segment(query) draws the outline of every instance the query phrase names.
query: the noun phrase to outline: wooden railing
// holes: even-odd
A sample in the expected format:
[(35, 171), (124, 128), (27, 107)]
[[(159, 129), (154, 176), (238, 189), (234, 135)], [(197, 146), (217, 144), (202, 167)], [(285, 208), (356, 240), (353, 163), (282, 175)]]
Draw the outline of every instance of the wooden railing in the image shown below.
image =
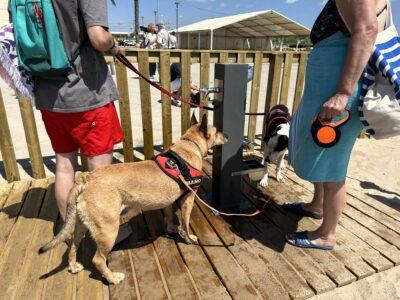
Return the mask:
[[(268, 80), (266, 86), (266, 97), (265, 106), (262, 112), (267, 111), (273, 106), (279, 103), (288, 104), (289, 90), (294, 63), (298, 66), (295, 81), (295, 90), (291, 110), (295, 111), (300, 102), (303, 91), (304, 79), (308, 53), (304, 52), (206, 51), (175, 50), (171, 51), (150, 51), (138, 49), (125, 49), (124, 53), (132, 63), (137, 63), (139, 69), (145, 76), (149, 76), (149, 63), (154, 62), (159, 64), (160, 83), (165, 88), (170, 89), (170, 63), (181, 63), (182, 81), (182, 97), (190, 98), (191, 65), (200, 63), (200, 81), (199, 86), (202, 88), (212, 86), (214, 82), (210, 82), (210, 66), (215, 63), (246, 63), (254, 65), (254, 74), (251, 86), (251, 93), (249, 107), (249, 113), (256, 113), (259, 105), (261, 87), (265, 85), (261, 83), (263, 65), (268, 63)], [(124, 132), (123, 150), (125, 162), (130, 162), (134, 160), (134, 147), (129, 95), (127, 70), (122, 64), (110, 57), (106, 57), (107, 62), (115, 62), (116, 80), (121, 97), (119, 104), (121, 124)], [(45, 174), (42, 155), (32, 106), (26, 98), (19, 103), (23, 122), (32, 171), (33, 178), (44, 178)], [(11, 182), (20, 179), (17, 163), (3, 100), (0, 92), (0, 148), (7, 180)], [(140, 79), (140, 93), (144, 157), (149, 160), (154, 154), (152, 107), (156, 102), (151, 96), (151, 88), (149, 84)], [(162, 94), (162, 129), (163, 147), (168, 148), (173, 142), (172, 138), (173, 124), (170, 98)], [(190, 108), (189, 104), (183, 104), (181, 110), (181, 133), (189, 127), (190, 121)], [(256, 136), (256, 119), (263, 116), (250, 115), (248, 121), (248, 128), (247, 135), (249, 140), (254, 141)], [(208, 99), (203, 99), (202, 103), (208, 105)], [(201, 110), (200, 115), (206, 114), (208, 111)]]

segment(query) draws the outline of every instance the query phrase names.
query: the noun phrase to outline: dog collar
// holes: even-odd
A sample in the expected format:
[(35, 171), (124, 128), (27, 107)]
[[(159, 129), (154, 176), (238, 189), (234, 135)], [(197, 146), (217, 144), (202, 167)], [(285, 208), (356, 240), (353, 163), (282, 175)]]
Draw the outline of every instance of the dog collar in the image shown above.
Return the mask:
[(196, 147), (202, 158), (204, 158), (207, 156), (207, 152), (204, 156), (203, 153), (203, 152), (198, 144), (192, 140), (188, 138), (182, 137), (181, 140), (190, 142), (191, 143), (196, 146)]

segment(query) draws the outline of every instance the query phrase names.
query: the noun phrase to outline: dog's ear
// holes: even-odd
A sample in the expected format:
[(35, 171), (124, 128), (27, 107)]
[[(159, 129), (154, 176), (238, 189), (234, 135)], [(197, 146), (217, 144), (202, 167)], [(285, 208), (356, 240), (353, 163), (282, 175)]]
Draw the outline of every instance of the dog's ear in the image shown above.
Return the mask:
[(198, 124), (198, 122), (194, 113), (194, 111), (191, 117), (191, 119), (190, 126), (192, 126)]
[(200, 131), (204, 133), (205, 136), (209, 135), (208, 134), (208, 121), (207, 116), (205, 113), (202, 118), (201, 124), (200, 127)]

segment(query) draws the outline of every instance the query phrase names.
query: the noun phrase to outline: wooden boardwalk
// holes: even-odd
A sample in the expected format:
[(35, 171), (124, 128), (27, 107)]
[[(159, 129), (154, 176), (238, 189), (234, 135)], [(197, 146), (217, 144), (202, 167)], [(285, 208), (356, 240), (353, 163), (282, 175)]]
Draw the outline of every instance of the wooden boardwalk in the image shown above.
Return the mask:
[[(161, 211), (149, 212), (131, 221), (134, 232), (133, 236), (108, 257), (112, 270), (126, 273), (126, 278), (119, 286), (107, 286), (91, 263), (94, 248), (90, 239), (86, 238), (79, 251), (80, 260), (87, 268), (76, 276), (67, 272), (66, 265), (65, 244), (39, 256), (37, 252), (38, 248), (50, 239), (58, 226), (58, 214), (54, 197), (53, 178), (18, 182), (0, 187), (0, 299), (231, 299), (305, 299), (334, 289), (391, 268), (400, 263), (400, 212), (367, 197), (351, 196), (337, 232), (338, 243), (334, 251), (303, 250), (286, 245), (284, 241), (284, 233), (316, 228), (318, 222), (307, 218), (299, 219), (282, 210), (280, 206), (284, 201), (302, 200), (309, 201), (311, 197), (310, 186), (296, 177), (291, 171), (286, 171), (286, 184), (278, 184), (272, 178), (268, 189), (260, 191), (249, 177), (244, 178), (244, 195), (253, 206), (262, 206), (267, 202), (261, 215), (255, 218), (233, 218), (226, 220), (213, 215), (209, 210), (197, 204), (192, 212), (191, 229), (200, 238), (200, 245), (189, 245), (165, 236)], [(208, 176), (201, 191), (202, 195), (210, 190), (211, 182)], [(207, 163), (205, 173), (209, 175), (212, 167)]]

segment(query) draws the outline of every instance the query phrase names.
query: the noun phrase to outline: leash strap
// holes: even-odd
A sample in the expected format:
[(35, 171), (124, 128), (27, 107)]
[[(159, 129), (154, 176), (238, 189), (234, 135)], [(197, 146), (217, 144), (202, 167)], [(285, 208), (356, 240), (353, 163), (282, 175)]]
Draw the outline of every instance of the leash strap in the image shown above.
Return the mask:
[(257, 210), (253, 213), (249, 214), (229, 213), (224, 213), (219, 211), (211, 206), (206, 202), (199, 197), (196, 192), (192, 189), (188, 183), (181, 174), (177, 176), (178, 177), (191, 193), (195, 195), (196, 199), (199, 201), (208, 208), (215, 214), (217, 215), (221, 215), (231, 217), (231, 216), (246, 217), (254, 217), (260, 214), (262, 212), (259, 210)]
[(119, 61), (129, 69), (139, 76), (149, 84), (163, 93), (176, 100), (181, 102), (186, 103), (192, 106), (207, 110), (213, 111), (214, 109), (210, 107), (199, 104), (194, 103), (190, 100), (186, 100), (181, 98), (173, 93), (172, 93), (158, 84), (145, 77), (144, 75), (140, 73), (138, 69), (135, 68), (123, 54), (119, 54), (115, 56)]

